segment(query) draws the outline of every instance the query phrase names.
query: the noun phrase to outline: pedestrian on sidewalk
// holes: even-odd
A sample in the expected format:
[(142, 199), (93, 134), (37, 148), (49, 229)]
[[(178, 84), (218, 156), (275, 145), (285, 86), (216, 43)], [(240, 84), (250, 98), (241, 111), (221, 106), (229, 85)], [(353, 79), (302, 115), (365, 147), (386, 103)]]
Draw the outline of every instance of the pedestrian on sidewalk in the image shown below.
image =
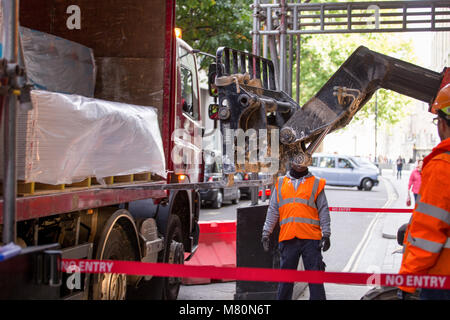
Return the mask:
[(401, 179), (401, 175), (403, 166), (403, 160), (400, 155), (396, 161), (397, 169), (397, 179)]
[[(450, 275), (450, 83), (439, 91), (430, 111), (438, 116), (433, 121), (437, 126), (441, 141), (423, 161), (422, 178), (422, 184), (419, 192), (417, 204), (413, 212), (405, 234), (404, 247), (400, 274), (417, 274)], [(438, 289), (425, 289), (420, 290), (420, 299), (427, 300), (450, 300), (450, 290)], [(406, 287), (400, 287), (399, 295), (404, 299), (410, 293), (414, 293), (416, 288)]]
[[(277, 183), (271, 196), (262, 235), (262, 243), (265, 251), (269, 251), (269, 237), (278, 222), (280, 226), (279, 240), (280, 260), (280, 269), (296, 269), (301, 256), (306, 270), (325, 271), (325, 266), (321, 252), (329, 250), (331, 233), (330, 224), (330, 218), (328, 204), (324, 189), (326, 181), (315, 177), (309, 172), (307, 167), (298, 165), (298, 160), (291, 161), (291, 170), (284, 176), (278, 177)], [(283, 282), (278, 285), (277, 300), (292, 300), (293, 283)], [(326, 300), (324, 285), (309, 283), (310, 300)]]
[(423, 160), (418, 160), (417, 164), (414, 170), (411, 172), (408, 184), (407, 200), (407, 204), (411, 202), (410, 193), (411, 190), (414, 196), (415, 202), (416, 204), (417, 202), (417, 197), (420, 189), (421, 183), (421, 173), (423, 162)]

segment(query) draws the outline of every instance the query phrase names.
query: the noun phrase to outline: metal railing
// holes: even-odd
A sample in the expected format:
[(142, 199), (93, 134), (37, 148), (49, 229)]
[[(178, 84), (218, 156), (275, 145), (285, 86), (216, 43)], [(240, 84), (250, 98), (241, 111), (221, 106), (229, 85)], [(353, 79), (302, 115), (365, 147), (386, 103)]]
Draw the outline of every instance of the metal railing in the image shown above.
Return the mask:
[[(279, 89), (292, 96), (293, 91), (292, 84), (296, 84), (296, 100), (299, 104), (300, 80), (300, 60), (301, 44), (300, 39), (302, 35), (311, 34), (375, 33), (382, 32), (415, 32), (438, 31), (450, 31), (450, 4), (448, 0), (351, 2), (347, 3), (336, 2), (312, 3), (289, 2), (285, 0), (279, 0), (274, 3), (267, 3), (263, 0), (254, 0), (253, 7), (253, 54), (271, 58), (274, 64)], [(294, 81), (293, 69), (296, 73)]]

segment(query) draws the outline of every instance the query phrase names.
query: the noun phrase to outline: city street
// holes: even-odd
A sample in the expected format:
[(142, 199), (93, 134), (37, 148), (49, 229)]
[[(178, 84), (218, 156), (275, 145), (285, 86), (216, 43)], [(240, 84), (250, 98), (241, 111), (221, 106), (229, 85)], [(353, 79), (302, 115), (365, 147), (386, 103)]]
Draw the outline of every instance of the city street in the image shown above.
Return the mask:
[[(331, 212), (331, 219), (332, 234), (331, 239), (331, 248), (323, 254), (328, 271), (345, 272), (391, 272), (395, 273), (401, 258), (401, 254), (391, 254), (399, 247), (395, 239), (392, 239), (398, 227), (409, 219), (410, 214), (388, 214)], [(369, 191), (359, 191), (355, 188), (331, 187), (326, 187), (326, 193), (330, 207), (389, 208), (387, 207), (404, 208), (404, 203), (407, 181), (409, 173), (405, 172), (402, 180), (396, 180), (391, 170), (383, 170), (383, 175), (380, 179), (380, 184)], [(227, 282), (204, 285), (184, 286), (180, 289), (179, 300), (214, 299), (224, 300), (232, 299), (235, 291), (235, 282)], [(364, 286), (349, 286), (329, 284), (325, 284), (329, 299), (339, 299), (350, 300), (359, 299), (371, 288)], [(250, 201), (242, 200), (238, 205), (225, 204), (220, 210), (206, 208), (202, 209), (200, 216), (201, 221), (234, 220), (236, 217), (236, 207), (250, 205)], [(298, 299), (308, 299), (308, 289)], [(389, 236), (383, 234), (388, 230)]]
[(448, 298), (450, 283), (450, 191), (450, 0), (353, 1), (219, 0), (147, 0), (97, 1), (0, 0), (0, 90), (0, 300), (16, 301), (93, 300), (162, 300), (171, 304), (156, 303), (167, 318), (197, 318), (221, 313), (222, 318), (251, 316), (280, 317), (274, 301), (253, 304), (250, 300), (290, 299), (295, 300), (399, 300)]

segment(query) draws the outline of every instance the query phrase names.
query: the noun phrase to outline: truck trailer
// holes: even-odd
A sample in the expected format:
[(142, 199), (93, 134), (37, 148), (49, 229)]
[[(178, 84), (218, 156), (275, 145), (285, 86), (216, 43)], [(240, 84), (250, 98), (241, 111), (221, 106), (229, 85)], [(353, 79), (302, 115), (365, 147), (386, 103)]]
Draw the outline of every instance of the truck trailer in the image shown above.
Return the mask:
[[(2, 100), (2, 129), (4, 133), (4, 170), (0, 203), (0, 232), (2, 236), (2, 254), (4, 261), (0, 261), (0, 299), (123, 299), (138, 294), (138, 298), (176, 299), (181, 281), (177, 278), (136, 277), (108, 274), (82, 276), (81, 286), (67, 286), (67, 275), (62, 276), (58, 265), (61, 258), (109, 259), (183, 264), (195, 252), (199, 237), (198, 219), (200, 206), (198, 188), (194, 188), (194, 183), (203, 182), (203, 165), (197, 161), (173, 161), (171, 151), (178, 146), (192, 149), (191, 157), (201, 157), (201, 149), (194, 148), (188, 143), (202, 132), (198, 124), (201, 120), (197, 63), (192, 48), (175, 35), (175, 0), (122, 0), (118, 6), (106, 0), (81, 0), (73, 7), (73, 1), (24, 0), (20, 1), (3, 1), (3, 18), (5, 35), (2, 83), (11, 80)], [(156, 108), (164, 153), (167, 177), (160, 177), (147, 172), (107, 177), (102, 185), (92, 177), (73, 184), (48, 184), (31, 181), (16, 181), (16, 168), (11, 159), (15, 158), (15, 127), (11, 130), (16, 111), (14, 106), (25, 105), (30, 91), (38, 88), (18, 85), (20, 79), (26, 77), (27, 69), (21, 64), (21, 47), (18, 43), (19, 26), (51, 35), (91, 48), (94, 56), (96, 70), (94, 99)], [(63, 81), (64, 74), (55, 75), (55, 82)], [(12, 75), (5, 70), (13, 66), (18, 70)], [(185, 139), (174, 137), (172, 132), (181, 132)], [(75, 21), (77, 12), (82, 19)], [(132, 159), (133, 154), (121, 155)], [(142, 186), (154, 186), (148, 190)]]

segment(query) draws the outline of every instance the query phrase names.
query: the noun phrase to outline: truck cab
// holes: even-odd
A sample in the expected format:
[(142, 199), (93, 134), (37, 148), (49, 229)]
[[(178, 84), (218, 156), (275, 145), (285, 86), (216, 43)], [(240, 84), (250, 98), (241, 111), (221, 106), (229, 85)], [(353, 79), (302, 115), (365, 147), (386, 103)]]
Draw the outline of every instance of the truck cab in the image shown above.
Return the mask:
[(198, 67), (195, 55), (192, 48), (187, 43), (181, 39), (177, 37), (176, 49), (177, 55), (176, 74), (176, 103), (175, 130), (172, 134), (172, 138), (175, 143), (175, 147), (172, 153), (172, 160), (174, 163), (174, 172), (178, 175), (184, 174), (189, 182), (198, 182), (202, 181), (202, 129), (201, 122), (202, 118), (200, 104), (200, 92), (198, 74)]

